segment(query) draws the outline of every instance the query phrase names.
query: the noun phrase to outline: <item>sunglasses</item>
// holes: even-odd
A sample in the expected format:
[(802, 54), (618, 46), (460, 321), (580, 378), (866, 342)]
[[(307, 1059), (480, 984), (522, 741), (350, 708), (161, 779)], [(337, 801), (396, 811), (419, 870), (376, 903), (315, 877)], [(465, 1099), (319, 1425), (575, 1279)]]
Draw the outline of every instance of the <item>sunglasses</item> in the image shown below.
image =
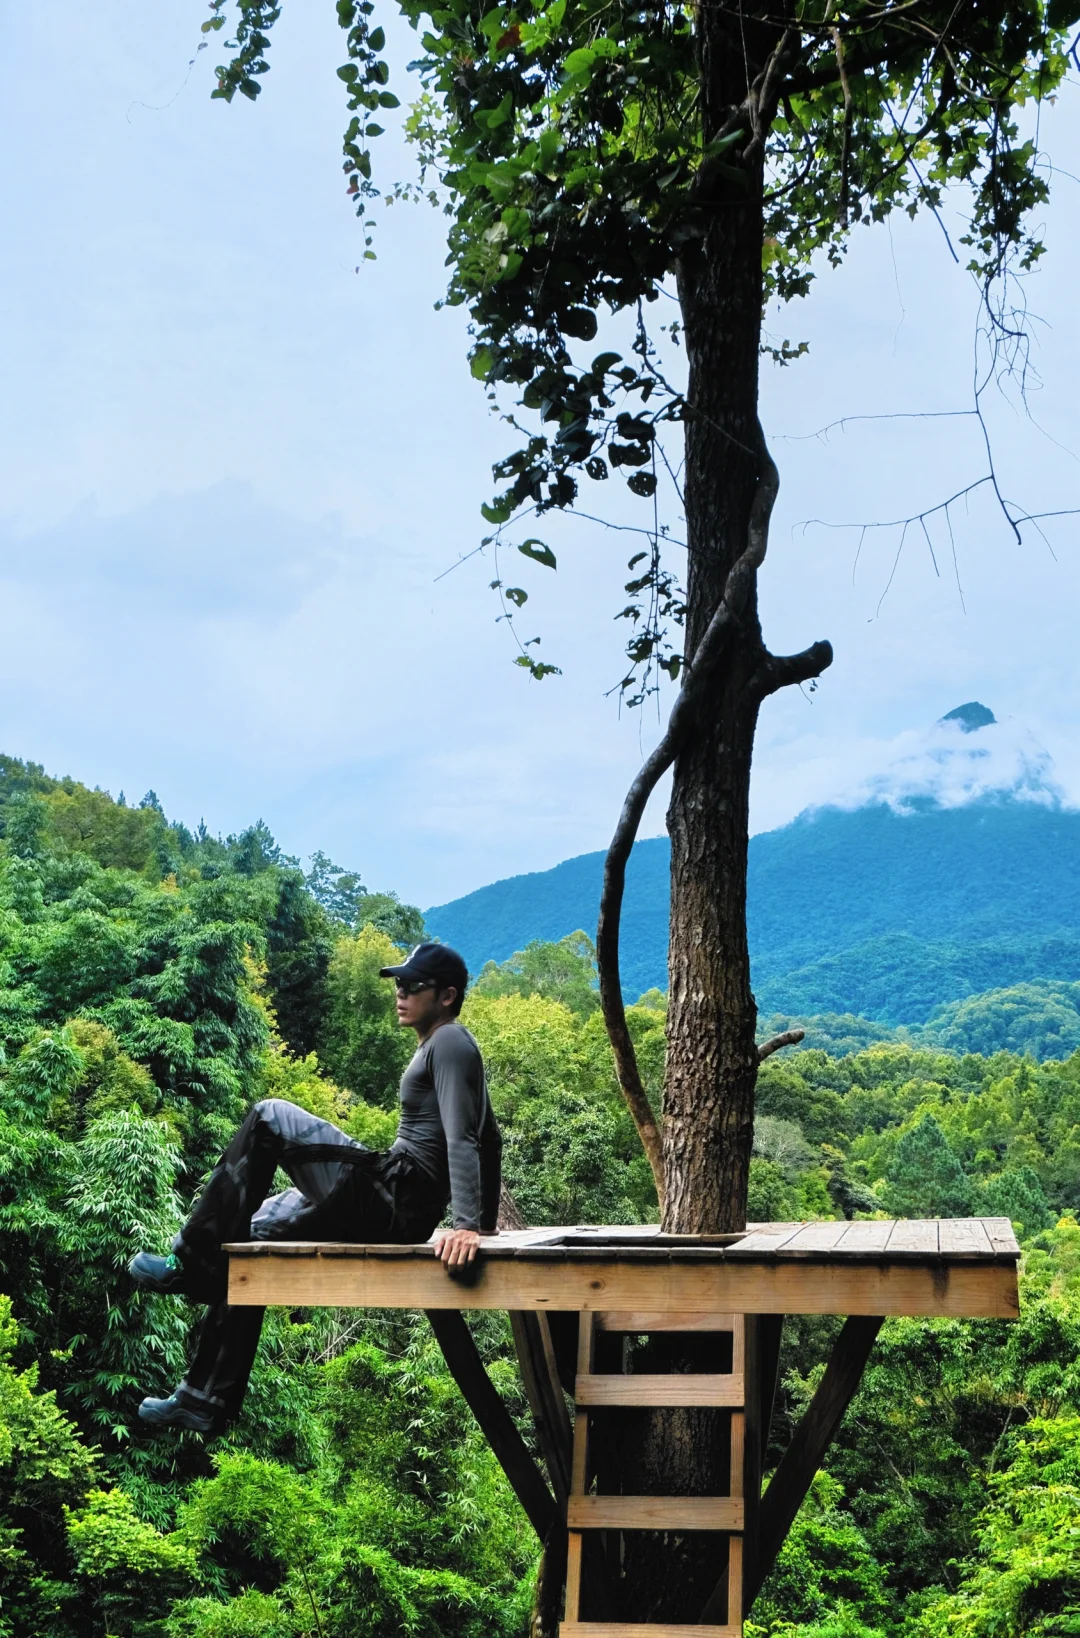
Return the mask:
[(415, 980), (405, 980), (400, 978), (395, 980), (395, 986), (397, 993), (413, 997), (426, 989), (437, 987), (435, 981)]

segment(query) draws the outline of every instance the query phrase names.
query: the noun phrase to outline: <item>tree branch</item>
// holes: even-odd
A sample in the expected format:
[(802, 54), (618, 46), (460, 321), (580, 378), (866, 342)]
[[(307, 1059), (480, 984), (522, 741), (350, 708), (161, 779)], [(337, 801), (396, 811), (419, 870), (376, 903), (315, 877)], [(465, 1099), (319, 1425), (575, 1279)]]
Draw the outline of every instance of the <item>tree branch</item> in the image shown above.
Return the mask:
[(760, 475), (750, 512), (746, 548), (729, 571), (723, 597), (684, 671), (682, 687), (671, 712), (666, 732), (635, 778), (626, 797), (606, 858), (597, 929), (597, 954), (601, 1007), (613, 1052), (620, 1089), (636, 1127), (652, 1171), (661, 1209), (664, 1204), (665, 1184), (661, 1136), (642, 1081), (626, 1017), (619, 962), (619, 934), (627, 864), (649, 796), (690, 737), (703, 696), (714, 673), (729, 630), (741, 621), (752, 595), (757, 574), (767, 550), (769, 522), (780, 482), (759, 423), (755, 432)]
[(775, 1052), (787, 1046), (797, 1044), (805, 1038), (805, 1030), (797, 1028), (782, 1033), (763, 1043), (757, 1049), (757, 1058), (759, 1065)]
[(820, 640), (799, 653), (787, 656), (767, 656), (760, 683), (764, 698), (783, 687), (799, 684), (817, 677), (833, 662), (833, 651), (831, 643), (826, 640)]
[(841, 183), (839, 209), (841, 225), (846, 228), (849, 220), (849, 175), (850, 143), (853, 115), (852, 93), (845, 60), (843, 40), (839, 29), (834, 26), (831, 31), (843, 96), (844, 115), (841, 160)]

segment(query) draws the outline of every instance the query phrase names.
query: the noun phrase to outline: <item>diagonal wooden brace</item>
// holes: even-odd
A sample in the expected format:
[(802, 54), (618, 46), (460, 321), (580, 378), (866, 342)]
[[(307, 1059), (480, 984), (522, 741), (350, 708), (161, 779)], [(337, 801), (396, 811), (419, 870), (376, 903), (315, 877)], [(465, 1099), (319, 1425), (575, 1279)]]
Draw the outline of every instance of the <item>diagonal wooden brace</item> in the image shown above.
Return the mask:
[(553, 1531), (565, 1531), (565, 1522), (555, 1501), (498, 1392), (487, 1373), (468, 1327), (460, 1310), (426, 1310), (427, 1316), (448, 1366), (490, 1445), (541, 1542), (545, 1542)]
[(744, 1598), (744, 1610), (748, 1610), (768, 1575), (850, 1403), (858, 1389), (875, 1340), (883, 1322), (882, 1316), (852, 1316), (847, 1319), (833, 1348), (826, 1370), (762, 1499), (759, 1514), (756, 1548), (751, 1557)]

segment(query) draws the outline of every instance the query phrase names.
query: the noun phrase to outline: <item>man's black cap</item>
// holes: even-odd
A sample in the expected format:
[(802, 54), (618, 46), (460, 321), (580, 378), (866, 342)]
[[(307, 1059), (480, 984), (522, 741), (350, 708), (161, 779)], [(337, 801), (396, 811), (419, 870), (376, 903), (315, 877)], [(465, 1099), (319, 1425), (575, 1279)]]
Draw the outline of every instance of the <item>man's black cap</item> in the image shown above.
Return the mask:
[(429, 942), (418, 944), (402, 964), (380, 968), (380, 976), (397, 978), (435, 981), (440, 988), (455, 987), (459, 995), (463, 995), (468, 982), (468, 972), (465, 962), (458, 952), (443, 944)]

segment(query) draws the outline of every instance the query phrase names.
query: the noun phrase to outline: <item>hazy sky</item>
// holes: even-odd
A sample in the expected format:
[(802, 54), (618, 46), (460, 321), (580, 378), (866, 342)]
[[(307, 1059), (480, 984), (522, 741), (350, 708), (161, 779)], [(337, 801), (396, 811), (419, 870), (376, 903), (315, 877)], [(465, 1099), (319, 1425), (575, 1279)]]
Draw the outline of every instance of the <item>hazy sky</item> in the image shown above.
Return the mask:
[[(342, 42), (330, 0), (284, 8), (258, 106), (209, 101), (216, 44), (196, 57), (203, 0), (58, 0), (0, 12), (3, 246), (0, 250), (0, 596), (0, 748), (136, 799), (152, 785), (170, 815), (228, 832), (262, 816), (291, 852), (319, 849), (422, 905), (603, 845), (657, 715), (622, 716), (606, 692), (621, 674), (620, 599), (627, 538), (579, 520), (552, 532), (560, 573), (526, 569), (529, 627), (565, 674), (538, 686), (518, 670), (492, 594), (490, 555), (436, 578), (479, 542), (492, 462), (507, 446), (465, 364), (465, 316), (433, 310), (444, 282), (441, 217), (417, 207), (377, 207), (379, 261), (356, 271), (363, 247), (339, 171)], [(810, 437), (838, 417), (970, 409), (976, 294), (936, 224), (857, 230), (845, 267), (820, 273), (810, 300), (769, 319), (775, 336), (811, 342), (808, 359), (766, 374), (764, 416), (783, 481), (761, 593), (767, 638), (778, 651), (830, 636), (838, 658), (813, 697), (794, 690), (766, 705), (753, 787), (755, 829), (782, 823), (810, 802), (848, 797), (948, 708), (977, 697), (1048, 749), (1066, 792), (1080, 799), (1080, 688), (1075, 659), (1080, 560), (1078, 519), (1062, 518), (1017, 546), (984, 492), (930, 526), (933, 551), (919, 530), (868, 532), (822, 526), (906, 516), (959, 490), (987, 469), (979, 428), (970, 418), (863, 421)], [(1043, 119), (1043, 146), (1057, 167), (1044, 267), (1026, 286), (1040, 383), (1027, 418), (1013, 391), (986, 395), (1003, 491), (1032, 512), (1078, 505), (1080, 341), (1075, 323), (1080, 102), (1071, 86)], [(374, 145), (384, 178), (405, 174), (409, 159), (392, 136)], [(388, 29), (398, 64), (416, 51), (401, 25)], [(663, 828), (659, 792), (643, 833)]]

